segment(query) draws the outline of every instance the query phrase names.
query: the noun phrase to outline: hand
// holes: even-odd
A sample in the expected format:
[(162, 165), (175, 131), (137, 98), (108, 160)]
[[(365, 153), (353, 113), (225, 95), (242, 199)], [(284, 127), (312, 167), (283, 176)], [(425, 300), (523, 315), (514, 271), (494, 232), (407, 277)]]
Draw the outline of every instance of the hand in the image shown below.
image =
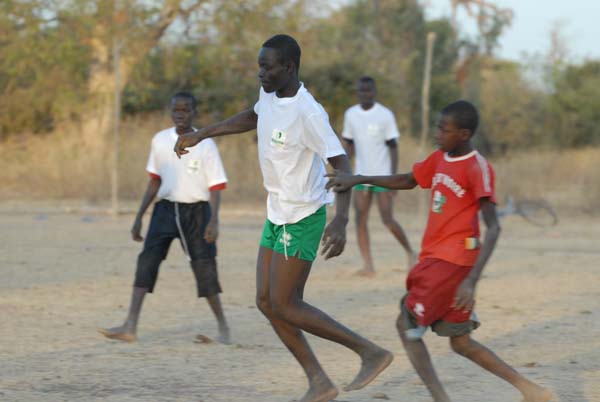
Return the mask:
[(322, 240), (322, 244), (321, 255), (325, 255), (326, 260), (339, 255), (343, 252), (346, 241), (346, 228), (347, 220), (345, 221), (336, 215), (329, 225), (325, 228)]
[(356, 183), (356, 176), (346, 172), (337, 169), (330, 173), (329, 173), (324, 176), (330, 178), (326, 185), (326, 190), (332, 189), (336, 192), (343, 192), (348, 190), (352, 188)]
[(474, 298), (475, 296), (475, 286), (476, 282), (473, 278), (466, 277), (459, 286), (456, 293), (452, 307), (457, 310), (461, 310), (465, 312), (470, 311), (473, 309), (475, 302)]
[(140, 217), (136, 217), (136, 218), (132, 227), (131, 230), (132, 239), (135, 241), (140, 242), (144, 239), (141, 235), (142, 224), (142, 220)]
[(187, 148), (194, 146), (204, 139), (204, 136), (198, 131), (194, 131), (196, 132), (192, 132), (180, 135), (179, 136), (176, 143), (174, 147), (174, 151), (177, 155), (178, 159), (183, 155), (188, 153)]
[(205, 228), (204, 239), (205, 239), (207, 243), (213, 243), (217, 240), (219, 232), (218, 229), (218, 222), (211, 219), (207, 225), (206, 230)]

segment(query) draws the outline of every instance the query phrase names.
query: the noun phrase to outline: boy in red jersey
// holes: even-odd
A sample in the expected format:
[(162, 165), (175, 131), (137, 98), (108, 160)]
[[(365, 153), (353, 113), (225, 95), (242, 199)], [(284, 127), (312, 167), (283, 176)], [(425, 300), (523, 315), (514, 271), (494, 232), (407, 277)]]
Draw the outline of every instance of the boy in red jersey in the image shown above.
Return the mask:
[[(406, 281), (408, 293), (401, 300), (397, 328), (401, 339), (413, 366), (436, 402), (450, 402), (449, 398), (437, 376), (422, 337), (429, 325), (439, 336), (447, 336), (454, 351), (515, 386), (522, 394), (525, 402), (546, 402), (552, 399), (551, 392), (526, 379), (487, 348), (471, 338), (469, 333), (480, 325), (473, 311), (475, 288), (484, 267), (494, 249), (500, 230), (495, 207), (494, 173), (490, 165), (473, 147), (471, 139), (478, 125), (478, 112), (468, 101), (457, 101), (445, 107), (442, 111), (438, 126), (437, 142), (440, 148), (423, 161), (416, 163), (410, 173), (387, 176), (354, 176), (341, 172), (332, 173), (327, 187), (341, 192), (358, 184), (368, 184), (394, 189), (412, 189), (418, 185), (431, 190), (431, 206), (418, 263), (410, 271)], [(479, 244), (479, 210), (487, 227), (483, 244)]]

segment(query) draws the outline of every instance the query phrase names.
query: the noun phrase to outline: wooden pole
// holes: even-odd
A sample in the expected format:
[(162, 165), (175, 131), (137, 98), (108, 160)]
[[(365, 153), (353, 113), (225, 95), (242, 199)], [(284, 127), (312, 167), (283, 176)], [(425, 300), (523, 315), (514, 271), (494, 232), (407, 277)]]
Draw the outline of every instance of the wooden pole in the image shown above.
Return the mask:
[[(419, 149), (419, 155), (422, 160), (425, 156), (425, 151), (427, 143), (427, 138), (429, 133), (430, 97), (430, 83), (432, 63), (433, 53), (433, 47), (435, 42), (436, 36), (435, 32), (429, 32), (427, 35), (425, 64), (424, 68), (421, 101), (421, 131)], [(424, 199), (422, 202), (422, 208), (419, 208), (422, 215), (426, 215), (428, 210), (429, 201), (427, 192), (424, 192)]]
[(113, 39), (113, 56), (114, 86), (114, 102), (113, 121), (111, 177), (111, 213), (116, 216), (119, 211), (119, 176), (118, 172), (119, 162), (120, 123), (121, 117), (121, 88), (120, 65), (121, 42), (115, 36)]

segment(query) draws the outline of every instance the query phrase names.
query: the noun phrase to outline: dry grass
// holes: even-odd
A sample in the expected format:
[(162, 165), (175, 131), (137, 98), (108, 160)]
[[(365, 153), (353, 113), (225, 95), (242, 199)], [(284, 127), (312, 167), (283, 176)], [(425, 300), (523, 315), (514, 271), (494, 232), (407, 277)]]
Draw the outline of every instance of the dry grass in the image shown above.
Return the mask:
[[(46, 136), (22, 138), (0, 145), (0, 167), (5, 181), (0, 190), (0, 197), (5, 200), (29, 200), (72, 199), (80, 200), (87, 204), (104, 204), (110, 197), (110, 150), (104, 138), (90, 134), (81, 134), (73, 127)], [(516, 197), (535, 198), (544, 197), (561, 212), (596, 213), (600, 208), (600, 182), (595, 175), (600, 169), (600, 147), (580, 150), (554, 151), (527, 151), (492, 160), (497, 176), (497, 189), (500, 203), (510, 194)], [(158, 129), (170, 126), (167, 116), (154, 114), (149, 116), (132, 118), (122, 124), (121, 152), (119, 156), (120, 198), (127, 200), (138, 200), (145, 187), (146, 180), (145, 166), (151, 137)], [(230, 186), (224, 197), (226, 202), (260, 202), (265, 196), (258, 164), (254, 134), (248, 133), (234, 138), (218, 139), (219, 148), (230, 180)], [(406, 135), (400, 142), (400, 171), (407, 171), (420, 156), (416, 143)], [(409, 212), (416, 212), (418, 203), (422, 198), (418, 192), (400, 192), (397, 198), (398, 206)]]

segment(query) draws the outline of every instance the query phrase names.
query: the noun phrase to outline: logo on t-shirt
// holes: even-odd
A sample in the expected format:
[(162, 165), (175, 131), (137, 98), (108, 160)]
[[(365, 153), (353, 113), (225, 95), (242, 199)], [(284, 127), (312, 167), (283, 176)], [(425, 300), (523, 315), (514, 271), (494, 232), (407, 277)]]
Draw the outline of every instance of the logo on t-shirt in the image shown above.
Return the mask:
[(446, 202), (446, 198), (440, 191), (436, 190), (435, 192), (434, 190), (432, 205), (432, 210), (434, 213), (441, 214), (443, 206)]
[(283, 130), (274, 129), (272, 133), (271, 144), (277, 146), (282, 147), (285, 143), (286, 138), (286, 134)]
[(187, 168), (187, 172), (191, 174), (198, 174), (200, 171), (201, 166), (200, 161), (201, 160), (189, 160), (188, 163)]

